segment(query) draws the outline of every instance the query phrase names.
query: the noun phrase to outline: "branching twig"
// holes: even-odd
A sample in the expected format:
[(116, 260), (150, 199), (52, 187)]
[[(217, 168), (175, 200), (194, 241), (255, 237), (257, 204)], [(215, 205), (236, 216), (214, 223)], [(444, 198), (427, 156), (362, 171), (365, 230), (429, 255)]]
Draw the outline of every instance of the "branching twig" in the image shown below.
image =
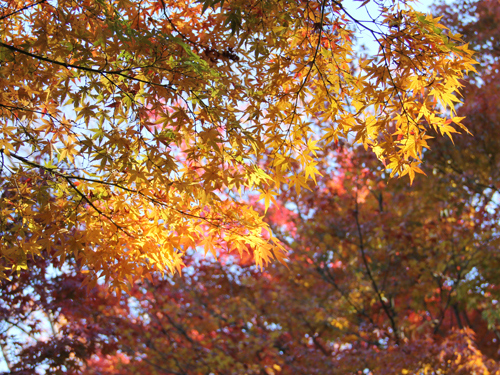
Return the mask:
[(380, 303), (391, 324), (393, 330), (396, 343), (399, 345), (399, 332), (395, 320), (395, 314), (391, 306), (388, 306), (384, 300), (372, 273), (366, 255), (362, 232), (359, 220), (359, 212), (358, 208), (357, 196), (356, 198), (354, 216), (358, 234), (359, 240), (359, 247), (361, 254), (363, 263), (368, 277)]

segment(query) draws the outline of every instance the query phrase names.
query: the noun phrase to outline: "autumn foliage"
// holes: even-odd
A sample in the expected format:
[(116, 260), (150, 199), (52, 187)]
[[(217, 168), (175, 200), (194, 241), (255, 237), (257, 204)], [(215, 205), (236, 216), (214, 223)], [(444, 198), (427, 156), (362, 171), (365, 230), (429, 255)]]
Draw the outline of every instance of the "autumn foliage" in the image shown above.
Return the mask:
[[(67, 259), (64, 265), (40, 260), (30, 261), (29, 268), (2, 285), (1, 301), (3, 325), (11, 333), (2, 335), (5, 355), (11, 357), (11, 372), (28, 373), (37, 368), (50, 368), (50, 373), (117, 374), (272, 374), (494, 374), (500, 372), (498, 303), (499, 297), (498, 217), (500, 212), (493, 189), (498, 180), (498, 138), (490, 137), (479, 143), (469, 143), (469, 138), (457, 137), (455, 146), (444, 141), (439, 145), (442, 152), (428, 155), (433, 166), (428, 172), (429, 178), (416, 180), (411, 188), (404, 180), (388, 180), (375, 155), (362, 149), (352, 150), (342, 143), (323, 151), (318, 169), (326, 178), (319, 180), (316, 188), (298, 195), (292, 188), (275, 199), (281, 204), (269, 208), (267, 217), (274, 233), (290, 250), (285, 266), (274, 262), (261, 271), (250, 259), (227, 255), (216, 260), (203, 258), (193, 252), (187, 255), (182, 275), (170, 276), (151, 272), (150, 279), (136, 282), (130, 290), (120, 296), (110, 293), (107, 286), (99, 284), (86, 294), (78, 289), (85, 276), (79, 272), (76, 260)], [(491, 152), (487, 164), (466, 156), (458, 159), (459, 150), (466, 145), (473, 156)], [(483, 123), (484, 132), (494, 134), (495, 123)]]
[[(465, 128), (455, 110), (461, 77), (473, 69), (472, 53), (456, 33), (450, 32), (434, 17), (417, 12), (404, 2), (394, 1), (378, 6), (378, 19), (370, 24), (359, 20), (339, 1), (247, 1), (87, 0), (35, 1), (4, 0), (0, 2), (0, 47), (1, 187), (0, 214), (2, 276), (25, 268), (32, 256), (49, 256), (62, 263), (73, 257), (81, 270), (87, 271), (91, 288), (101, 276), (117, 289), (156, 270), (180, 271), (186, 252), (201, 249), (216, 256), (225, 253), (250, 254), (259, 266), (285, 258), (285, 248), (247, 198), (256, 195), (268, 206), (284, 189), (307, 190), (319, 175), (317, 152), (343, 140), (360, 144), (374, 153), (392, 176), (409, 176), (411, 181), (421, 170), (421, 161), (431, 135), (446, 136)], [(352, 46), (360, 28), (371, 35), (379, 52), (362, 58)]]
[[(500, 176), (499, 49), (500, 8), (496, 0), (485, 0), (437, 6), (434, 10), (448, 30), (402, 6), (387, 10), (379, 57), (354, 60), (348, 11), (339, 3), (283, 2), (225, 3), (135, 3), (57, 3), (72, 8), (59, 14), (47, 1), (17, 13), (16, 17), (40, 18), (52, 9), (48, 24), (62, 28), (62, 18), (107, 25), (100, 30), (81, 26), (78, 33), (102, 34), (102, 43), (74, 43), (74, 55), (96, 50), (71, 63), (71, 53), (60, 53), (55, 61), (80, 67), (37, 61), (22, 52), (9, 52), (10, 59), (0, 69), (27, 69), (44, 76), (43, 87), (64, 74), (82, 73), (68, 82), (65, 101), (87, 87), (82, 117), (69, 119), (71, 103), (58, 104), (64, 81), (54, 82), (53, 91), (25, 96), (24, 108), (8, 109), (18, 142), (13, 150), (5, 148), (2, 185), (2, 249), (5, 278), (0, 285), (0, 343), (5, 367), (13, 374), (170, 374), (174, 375), (387, 374), (500, 374), (500, 275), (499, 180)], [(468, 48), (448, 45), (458, 32), (477, 53), (477, 72), (458, 82), (459, 70), (470, 64)], [(55, 47), (68, 52), (70, 47), (47, 38), (41, 48), (26, 39), (23, 50), (48, 59)], [(142, 39), (139, 30), (166, 38), (156, 55), (140, 52), (142, 48), (154, 48)], [(127, 52), (112, 56), (114, 38), (128, 38)], [(474, 135), (456, 134), (449, 140), (453, 117)], [(462, 85), (463, 104), (442, 93)], [(395, 179), (393, 175), (410, 174), (420, 167), (428, 177)], [(19, 93), (5, 77), (4, 101)], [(163, 273), (162, 264), (175, 267), (183, 262), (181, 273)], [(71, 132), (76, 152), (62, 155)], [(138, 96), (128, 104), (126, 98), (136, 86)], [(425, 61), (425, 75), (411, 68)], [(447, 63), (430, 64), (426, 53)], [(202, 95), (204, 89), (211, 93), (196, 102), (190, 94)], [(38, 120), (52, 127), (37, 133)], [(346, 65), (340, 69), (328, 68), (328, 61)], [(275, 255), (282, 261), (258, 266)], [(19, 116), (31, 107), (34, 118)], [(185, 88), (169, 92), (169, 83)], [(53, 147), (51, 155), (36, 144)], [(81, 72), (81, 66), (104, 71)], [(384, 68), (384, 53), (393, 60)], [(427, 140), (433, 148), (417, 149)], [(415, 91), (409, 84), (426, 86)]]

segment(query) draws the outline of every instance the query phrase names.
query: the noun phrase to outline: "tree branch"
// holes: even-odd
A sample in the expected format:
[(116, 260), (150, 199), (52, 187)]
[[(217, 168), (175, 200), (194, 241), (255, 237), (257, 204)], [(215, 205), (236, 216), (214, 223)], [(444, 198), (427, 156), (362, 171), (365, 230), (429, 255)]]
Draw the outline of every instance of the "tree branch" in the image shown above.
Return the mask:
[(5, 14), (7, 15), (0, 16), (0, 20), (3, 20), (11, 16), (24, 11), (25, 10), (29, 9), (35, 6), (43, 3), (47, 1), (46, 0), (42, 0), (35, 3), (29, 4), (25, 6), (24, 7), (11, 12), (12, 13)]
[(366, 254), (365, 249), (362, 232), (359, 220), (359, 214), (357, 198), (356, 196), (356, 200), (354, 214), (359, 240), (359, 247), (366, 272), (379, 301), (380, 302), (385, 313), (390, 321), (393, 330), (396, 343), (399, 345), (399, 332), (394, 318), (395, 314), (391, 306), (387, 305), (384, 300), (376, 282), (369, 266)]

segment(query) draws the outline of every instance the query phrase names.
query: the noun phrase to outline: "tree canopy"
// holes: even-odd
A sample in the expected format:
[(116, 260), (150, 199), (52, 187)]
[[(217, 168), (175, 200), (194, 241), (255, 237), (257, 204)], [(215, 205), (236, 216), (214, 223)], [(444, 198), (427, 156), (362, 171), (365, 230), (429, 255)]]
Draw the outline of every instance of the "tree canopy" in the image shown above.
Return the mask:
[[(34, 1), (4, 0), (0, 2), (0, 109), (1, 197), (0, 202), (1, 260), (0, 271), (5, 278), (11, 271), (24, 269), (31, 257), (39, 255), (60, 259), (74, 258), (92, 286), (101, 275), (120, 289), (127, 280), (149, 274), (151, 270), (180, 270), (185, 252), (200, 249), (218, 256), (224, 253), (250, 254), (259, 266), (285, 257), (285, 248), (248, 199), (263, 199), (266, 209), (283, 192), (308, 190), (320, 174), (317, 153), (343, 140), (361, 144), (377, 156), (392, 177), (421, 173), (421, 161), (431, 136), (448, 136), (464, 127), (455, 109), (460, 80), (473, 66), (472, 53), (455, 32), (449, 32), (436, 18), (416, 11), (404, 1), (377, 2), (379, 14), (367, 23), (347, 10), (343, 1), (153, 0), (44, 0)], [(371, 56), (361, 55), (352, 47), (360, 29), (371, 35), (378, 51)]]
[[(69, 251), (66, 257), (54, 256), (54, 247), (41, 248), (39, 257), (26, 256), (26, 266), (0, 282), (0, 349), (10, 373), (32, 374), (36, 371), (54, 374), (123, 374), (215, 375), (346, 374), (467, 375), (500, 374), (499, 253), (500, 180), (499, 71), (499, 8), (497, 0), (461, 1), (433, 9), (452, 33), (460, 33), (477, 53), (477, 72), (462, 80), (464, 103), (456, 106), (457, 114), (473, 135), (454, 135), (454, 144), (436, 130), (429, 130), (434, 147), (422, 153), (421, 168), (429, 177), (416, 179), (411, 186), (406, 179), (390, 179), (392, 170), (385, 168), (372, 147), (351, 144), (353, 138), (332, 141), (326, 137), (316, 143), (315, 168), (323, 177), (298, 190), (287, 184), (273, 194), (275, 204), (268, 205), (258, 194), (242, 194), (241, 201), (263, 217), (270, 231), (288, 252), (285, 265), (275, 261), (261, 270), (255, 265), (251, 246), (247, 251), (230, 253), (218, 247), (218, 259), (205, 258), (186, 247), (182, 275), (149, 271), (148, 278), (134, 280), (123, 294), (111, 293), (104, 277), (83, 293), (81, 287), (89, 275), (81, 257)], [(33, 171), (46, 178), (40, 194), (51, 208), (61, 198), (51, 190), (60, 180), (39, 169)], [(274, 158), (265, 156), (257, 162), (263, 172), (273, 169)], [(21, 193), (6, 188), (2, 199), (19, 202)], [(291, 163), (289, 175), (300, 175), (304, 165)], [(27, 191), (30, 181), (16, 183)]]
[[(277, 205), (269, 208), (267, 218), (272, 231), (288, 248), (287, 267), (275, 262), (259, 271), (249, 255), (222, 255), (218, 260), (201, 258), (192, 252), (186, 255), (182, 275), (150, 273), (150, 278), (135, 282), (129, 290), (119, 296), (109, 292), (107, 285), (99, 283), (86, 294), (78, 290), (85, 277), (74, 258), (67, 259), (64, 265), (47, 257), (29, 260), (29, 268), (3, 282), (0, 296), (1, 342), (12, 373), (29, 374), (38, 368), (56, 374), (167, 374), (171, 375), (228, 374), (278, 375), (283, 374), (346, 374), (479, 375), (500, 373), (499, 337), (500, 317), (498, 311), (500, 258), (498, 253), (500, 208), (498, 200), (500, 149), (495, 132), (499, 124), (486, 118), (480, 123), (464, 122), (467, 126), (490, 135), (479, 142), (470, 141), (471, 137), (456, 137), (456, 146), (442, 140), (438, 152), (424, 154), (429, 179), (417, 179), (411, 187), (405, 180), (389, 180), (374, 154), (359, 147), (353, 150), (342, 142), (320, 151), (318, 169), (324, 176), (312, 190), (299, 194), (292, 188), (276, 197)], [(482, 95), (492, 105), (496, 100), (486, 89)]]

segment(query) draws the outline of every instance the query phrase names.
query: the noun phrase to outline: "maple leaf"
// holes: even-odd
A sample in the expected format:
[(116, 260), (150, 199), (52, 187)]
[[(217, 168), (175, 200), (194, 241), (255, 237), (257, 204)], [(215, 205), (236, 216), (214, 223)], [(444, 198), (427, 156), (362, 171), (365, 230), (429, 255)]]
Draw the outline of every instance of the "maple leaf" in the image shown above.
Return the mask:
[[(255, 207), (244, 198), (261, 193), (266, 212), (284, 187), (300, 192), (309, 191), (323, 174), (317, 155), (333, 144), (355, 140), (384, 158), (393, 175), (410, 175), (410, 183), (419, 169), (406, 167), (422, 161), (425, 135), (436, 128), (446, 137), (465, 127), (455, 115), (460, 81), (476, 63), (461, 39), (443, 26), (445, 20), (423, 15), (404, 2), (395, 1), (388, 7), (379, 9), (382, 26), (362, 23), (339, 2), (226, 1), (160, 0), (102, 2), (98, 0), (25, 3), (19, 0), (6, 0), (1, 8), (0, 77), (4, 94), (0, 99), (0, 144), (5, 188), (17, 190), (16, 199), (2, 200), (7, 240), (0, 256), (5, 262), (0, 273), (23, 265), (23, 260), (49, 247), (62, 259), (76, 256), (89, 269), (87, 285), (95, 285), (98, 278), (110, 279), (119, 290), (131, 276), (142, 276), (155, 269), (179, 271), (185, 253), (204, 249), (216, 255), (223, 249), (252, 253), (259, 266), (286, 254), (276, 239), (262, 237), (267, 225)], [(355, 24), (370, 28), (380, 51), (369, 57), (361, 57), (354, 48)], [(28, 176), (37, 183), (26, 184), (21, 180)], [(20, 250), (25, 257), (12, 256)], [(70, 233), (78, 238), (72, 243)]]

